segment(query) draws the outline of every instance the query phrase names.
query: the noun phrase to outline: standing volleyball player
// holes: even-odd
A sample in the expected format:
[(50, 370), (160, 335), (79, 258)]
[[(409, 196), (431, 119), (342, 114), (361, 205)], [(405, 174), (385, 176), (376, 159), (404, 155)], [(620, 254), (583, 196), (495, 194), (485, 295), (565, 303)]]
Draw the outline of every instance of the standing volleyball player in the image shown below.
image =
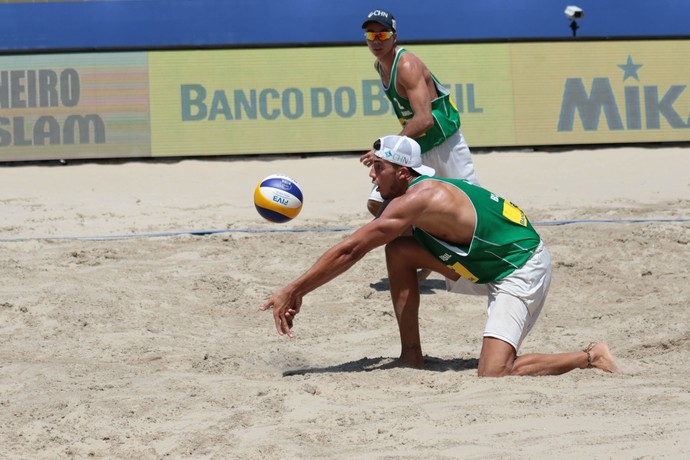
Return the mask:
[[(435, 169), (438, 176), (457, 179), (465, 179), (473, 184), (478, 185), (469, 147), (465, 141), (460, 128), (460, 119), (458, 111), (447, 89), (443, 87), (422, 61), (414, 54), (397, 46), (396, 21), (391, 13), (383, 10), (375, 10), (368, 14), (362, 25), (369, 49), (376, 58), (375, 67), (380, 76), (386, 95), (393, 105), (396, 114), (402, 125), (402, 129), (399, 134), (415, 139), (421, 147), (423, 164)], [(374, 186), (366, 206), (373, 215), (377, 215), (383, 202), (380, 194)], [(370, 167), (374, 160), (374, 152), (371, 150), (359, 159), (365, 166)]]

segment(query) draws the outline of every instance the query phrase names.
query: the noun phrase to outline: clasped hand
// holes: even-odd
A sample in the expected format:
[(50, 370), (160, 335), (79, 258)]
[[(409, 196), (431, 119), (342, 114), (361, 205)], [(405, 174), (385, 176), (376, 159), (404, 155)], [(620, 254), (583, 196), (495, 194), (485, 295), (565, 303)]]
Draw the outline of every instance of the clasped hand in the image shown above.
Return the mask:
[(273, 309), (273, 315), (276, 329), (281, 336), (286, 335), (291, 338), (294, 337), (292, 330), (294, 317), (299, 313), (302, 302), (302, 298), (284, 289), (273, 294), (269, 300), (263, 305), (258, 308), (262, 311)]

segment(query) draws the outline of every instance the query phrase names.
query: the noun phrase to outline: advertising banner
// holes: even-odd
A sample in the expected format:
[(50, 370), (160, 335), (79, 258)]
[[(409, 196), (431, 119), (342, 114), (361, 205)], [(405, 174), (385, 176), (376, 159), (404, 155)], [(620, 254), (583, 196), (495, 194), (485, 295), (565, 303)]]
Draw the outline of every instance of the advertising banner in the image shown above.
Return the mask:
[(0, 56), (0, 160), (35, 160), (77, 158), (136, 157), (150, 155), (150, 135), (148, 101), (148, 73), (146, 53), (110, 53), (88, 54), (75, 54)]
[[(495, 147), (690, 141), (690, 92), (686, 90), (690, 73), (690, 43), (683, 41), (622, 41), (614, 42), (578, 42), (416, 45), (407, 47), (421, 58), (450, 91), (460, 112), (463, 132), (471, 147)], [(153, 155), (185, 155), (361, 151), (367, 149), (375, 138), (400, 131), (373, 67), (373, 58), (364, 47), (152, 53), (151, 58)]]
[[(366, 47), (206, 51), (150, 53), (153, 156), (267, 153), (298, 153), (367, 150), (378, 137), (399, 132), (401, 128), (385, 95), (374, 67), (374, 59)], [(509, 58), (507, 45), (426, 45), (414, 47), (432, 69), (439, 69), (438, 77), (450, 91), (464, 121), (472, 119), (470, 131), (479, 143), (483, 137), (495, 145), (508, 145), (515, 140)]]
[[(690, 41), (660, 41), (633, 41), (566, 43), (524, 43), (511, 45), (512, 82), (514, 89), (514, 116), (516, 127), (516, 137), (510, 145), (597, 144), (690, 141), (690, 58)], [(486, 145), (493, 145), (486, 139)]]
[[(0, 161), (82, 158), (158, 157), (292, 153), (364, 152), (382, 135), (398, 133), (401, 129), (374, 68), (374, 57), (363, 46), (193, 50), (0, 56)], [(448, 89), (460, 113), (463, 133), (472, 148), (675, 142), (690, 142), (690, 40), (648, 40), (641, 41), (426, 44), (404, 46), (421, 58)]]
[(322, 152), (364, 150), (382, 133), (397, 132), (400, 128), (373, 69), (373, 59), (365, 47), (311, 48), (220, 50), (151, 53), (149, 61), (151, 88), (152, 139), (154, 156), (175, 155), (196, 155)]

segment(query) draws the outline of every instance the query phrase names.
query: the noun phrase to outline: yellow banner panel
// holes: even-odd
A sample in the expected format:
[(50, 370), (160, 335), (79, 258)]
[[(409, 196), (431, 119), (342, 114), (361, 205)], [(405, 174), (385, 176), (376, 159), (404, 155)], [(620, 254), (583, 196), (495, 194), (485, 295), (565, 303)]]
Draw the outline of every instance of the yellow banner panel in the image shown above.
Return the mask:
[(137, 157), (150, 155), (150, 142), (148, 118), (148, 78), (146, 53), (121, 53), (0, 56), (0, 160), (28, 160), (110, 157)]
[(376, 79), (372, 57), (365, 46), (345, 48), (313, 48), (218, 50), (151, 53), (149, 59), (151, 84), (152, 144), (154, 156), (175, 155), (198, 155), (300, 152), (322, 152), (365, 149), (382, 133), (398, 132), (400, 128)]
[(617, 41), (611, 42), (520, 43), (510, 45), (517, 145), (590, 144), (690, 141), (690, 92), (687, 88), (690, 77), (690, 43), (686, 41)]
[[(401, 130), (374, 68), (374, 59), (365, 45), (353, 47), (153, 52), (149, 57), (151, 87), (152, 147), (154, 156), (349, 151), (366, 151), (379, 136), (397, 133)], [(490, 136), (493, 142), (507, 143), (513, 140), (510, 99), (512, 89), (509, 83), (508, 48), (504, 45), (429, 45), (409, 47), (432, 67), (440, 68), (436, 75), (450, 90), (461, 112), (484, 120), (476, 128), (479, 136)], [(497, 108), (487, 114), (483, 104)]]

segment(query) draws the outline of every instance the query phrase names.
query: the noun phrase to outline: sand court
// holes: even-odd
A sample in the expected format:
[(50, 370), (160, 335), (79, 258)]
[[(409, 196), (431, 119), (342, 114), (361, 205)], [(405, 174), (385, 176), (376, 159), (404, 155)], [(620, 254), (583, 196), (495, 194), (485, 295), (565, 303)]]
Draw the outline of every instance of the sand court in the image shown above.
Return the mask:
[[(595, 371), (575, 371), (558, 377), (483, 379), (476, 377), (486, 299), (447, 293), (438, 274), (423, 282), (420, 321), (427, 370), (389, 368), (399, 351), (397, 328), (390, 302), (383, 250), (378, 248), (342, 276), (305, 297), (292, 340), (276, 335), (271, 315), (257, 310), (273, 291), (306, 270), (322, 252), (369, 219), (365, 205), (370, 186), (367, 171), (354, 155), (337, 156), (82, 162), (0, 166), (0, 276), (0, 437), (5, 458), (339, 458), (545, 458), (557, 451), (562, 458), (686, 458), (690, 453), (690, 282), (690, 150), (686, 147), (625, 147), (558, 152), (501, 151), (474, 154), (473, 159), (482, 185), (522, 206), (552, 253), (554, 272), (551, 290), (541, 317), (523, 344), (521, 353), (573, 351), (592, 341), (607, 341), (625, 373), (613, 375)], [(262, 220), (253, 208), (252, 193), (259, 180), (276, 172), (297, 178), (306, 197), (301, 215), (289, 224), (275, 225)]]

